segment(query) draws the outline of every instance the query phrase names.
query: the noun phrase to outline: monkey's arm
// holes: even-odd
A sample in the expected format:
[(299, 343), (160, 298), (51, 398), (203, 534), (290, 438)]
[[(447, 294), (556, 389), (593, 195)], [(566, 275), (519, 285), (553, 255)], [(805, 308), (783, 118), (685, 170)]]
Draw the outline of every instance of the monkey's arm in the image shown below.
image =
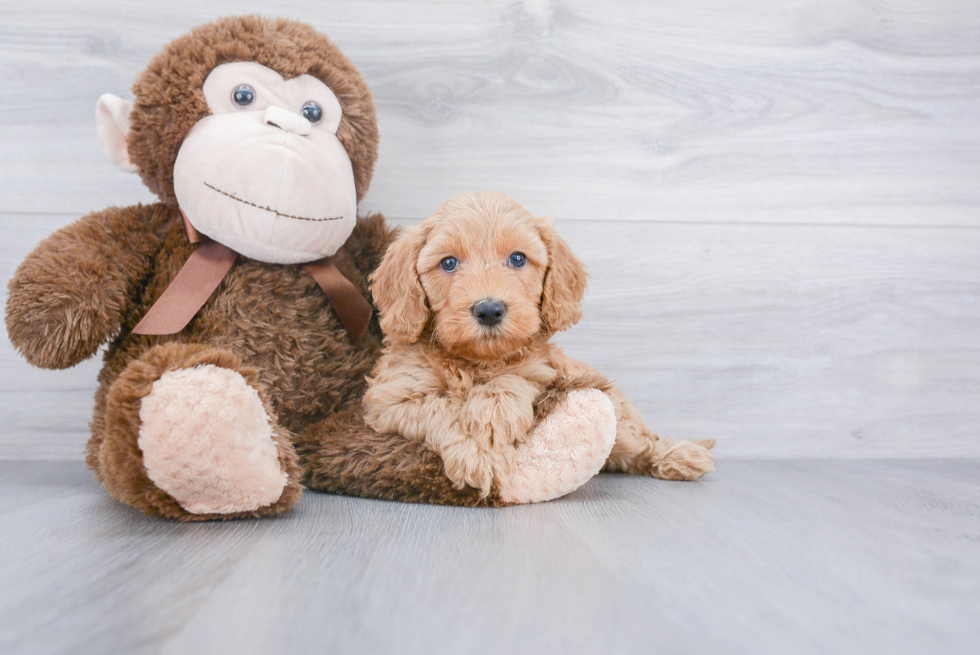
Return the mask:
[(127, 312), (131, 310), (138, 286), (149, 273), (162, 240), (159, 228), (169, 214), (162, 205), (147, 206), (137, 205), (123, 208), (114, 207), (87, 215), (49, 236), (20, 264), (8, 285), (9, 293), (6, 309), (6, 322), (9, 339), (28, 362), (38, 367), (56, 369), (68, 368), (92, 356), (119, 328)]

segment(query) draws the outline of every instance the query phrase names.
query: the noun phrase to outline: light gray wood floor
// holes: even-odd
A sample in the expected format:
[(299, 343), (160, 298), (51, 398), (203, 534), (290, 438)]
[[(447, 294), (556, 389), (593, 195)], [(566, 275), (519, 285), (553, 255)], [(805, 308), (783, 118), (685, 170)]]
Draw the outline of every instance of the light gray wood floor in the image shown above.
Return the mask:
[(785, 461), (722, 463), (716, 472), (693, 484), (621, 476), (601, 476), (575, 493), (557, 502), (502, 510), (479, 510), (407, 505), (308, 493), (293, 514), (278, 519), (189, 525), (149, 518), (109, 500), (80, 462), (0, 462), (0, 652), (5, 653), (427, 653), (976, 653), (980, 628), (980, 460)]

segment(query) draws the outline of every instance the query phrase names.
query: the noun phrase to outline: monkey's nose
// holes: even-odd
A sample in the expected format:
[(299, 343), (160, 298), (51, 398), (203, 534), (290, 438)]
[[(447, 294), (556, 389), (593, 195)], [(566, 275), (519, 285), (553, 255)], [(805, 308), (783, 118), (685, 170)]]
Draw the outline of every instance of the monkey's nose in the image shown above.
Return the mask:
[(485, 326), (493, 326), (499, 324), (506, 313), (506, 304), (501, 301), (493, 299), (488, 299), (477, 302), (473, 307), (471, 311), (479, 323)]
[(308, 136), (311, 132), (312, 126), (308, 120), (302, 116), (298, 114), (277, 106), (271, 105), (264, 111), (264, 120), (266, 124), (303, 136)]

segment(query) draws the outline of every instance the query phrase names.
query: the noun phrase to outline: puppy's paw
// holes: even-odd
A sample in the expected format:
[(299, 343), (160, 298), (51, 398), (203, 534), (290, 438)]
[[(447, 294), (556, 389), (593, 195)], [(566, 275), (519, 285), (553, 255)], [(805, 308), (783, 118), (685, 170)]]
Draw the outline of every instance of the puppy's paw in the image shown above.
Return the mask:
[(487, 384), (475, 386), (469, 393), (460, 414), (460, 424), (463, 431), (482, 442), (492, 444), (497, 450), (521, 443), (526, 439), (534, 425), (534, 399), (538, 390), (525, 380), (514, 375), (507, 374), (496, 377)]
[(494, 456), (488, 449), (482, 448), (478, 442), (469, 438), (461, 438), (443, 447), (441, 453), (447, 477), (459, 488), (468, 485), (480, 490), (482, 497), (489, 494), (494, 478)]
[(509, 447), (522, 443), (528, 438), (534, 425), (534, 408), (532, 402), (517, 401), (498, 407), (498, 411), (492, 418), (491, 423), (495, 444), (501, 442)]
[(657, 442), (657, 458), (654, 462), (651, 471), (652, 476), (666, 480), (694, 480), (709, 472), (714, 470), (713, 455), (709, 449), (699, 444), (688, 441), (676, 441), (662, 440)]

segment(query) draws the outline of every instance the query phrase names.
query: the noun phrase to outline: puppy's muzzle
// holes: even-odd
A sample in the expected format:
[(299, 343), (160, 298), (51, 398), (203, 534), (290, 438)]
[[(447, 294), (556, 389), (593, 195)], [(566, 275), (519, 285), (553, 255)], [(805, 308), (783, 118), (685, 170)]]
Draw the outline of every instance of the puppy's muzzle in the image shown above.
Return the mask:
[(472, 313), (478, 322), (482, 325), (490, 327), (494, 326), (500, 323), (506, 313), (507, 309), (506, 304), (500, 300), (490, 299), (486, 299), (475, 303), (471, 309)]

